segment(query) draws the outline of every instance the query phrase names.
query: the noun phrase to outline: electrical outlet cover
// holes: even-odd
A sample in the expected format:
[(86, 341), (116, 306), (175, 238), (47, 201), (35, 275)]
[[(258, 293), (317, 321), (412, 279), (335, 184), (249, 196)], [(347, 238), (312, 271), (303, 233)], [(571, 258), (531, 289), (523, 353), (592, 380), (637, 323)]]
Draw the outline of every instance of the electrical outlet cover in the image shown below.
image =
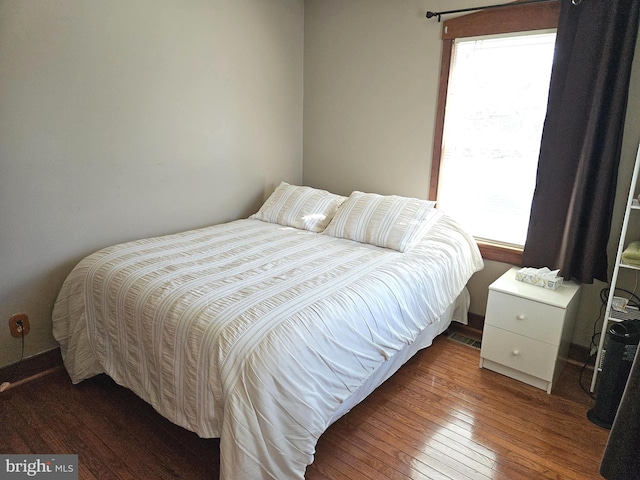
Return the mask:
[[(19, 338), (28, 334), (30, 330), (30, 327), (28, 315), (24, 313), (18, 313), (11, 316), (9, 320), (9, 328), (12, 336)], [(22, 322), (22, 330), (21, 330), (18, 322)]]
[(612, 303), (612, 306), (613, 310), (624, 313), (628, 304), (628, 300), (626, 298), (614, 296)]

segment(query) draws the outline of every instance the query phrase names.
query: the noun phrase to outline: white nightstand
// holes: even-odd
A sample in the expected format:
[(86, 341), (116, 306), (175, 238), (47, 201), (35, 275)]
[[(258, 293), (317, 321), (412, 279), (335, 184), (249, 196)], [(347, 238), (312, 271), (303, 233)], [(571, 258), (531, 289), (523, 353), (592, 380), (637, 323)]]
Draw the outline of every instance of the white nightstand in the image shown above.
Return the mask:
[(482, 341), (480, 367), (486, 368), (550, 392), (566, 361), (573, 329), (579, 297), (580, 286), (572, 282), (565, 282), (555, 291), (515, 280), (515, 274), (518, 268), (512, 268), (490, 285)]

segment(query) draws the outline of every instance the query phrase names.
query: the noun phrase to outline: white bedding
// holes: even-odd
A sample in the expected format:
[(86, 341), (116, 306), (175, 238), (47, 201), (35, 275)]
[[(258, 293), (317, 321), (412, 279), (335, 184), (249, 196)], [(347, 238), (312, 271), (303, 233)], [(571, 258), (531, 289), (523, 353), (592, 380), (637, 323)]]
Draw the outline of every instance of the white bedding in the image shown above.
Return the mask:
[(151, 404), (163, 417), (204, 437), (221, 437), (221, 479), (303, 478), (306, 466), (312, 462), (315, 444), (342, 406), (379, 368), (431, 326), (459, 296), (471, 275), (483, 266), (475, 241), (445, 215), (441, 214), (419, 244), (405, 253), (251, 219), (242, 220), (173, 235), (132, 242), (103, 249), (80, 262), (65, 281), (53, 311), (54, 337), (59, 341), (66, 367), (74, 383), (104, 372)]
[(347, 399), (337, 409), (332, 416), (330, 424), (336, 421), (364, 399), (393, 374), (408, 360), (420, 350), (431, 345), (434, 338), (447, 330), (453, 320), (462, 324), (467, 324), (467, 319), (470, 297), (466, 287), (455, 301), (447, 309), (442, 315), (433, 321), (430, 325), (423, 329), (414, 341), (397, 352), (388, 360), (380, 365), (372, 375)]

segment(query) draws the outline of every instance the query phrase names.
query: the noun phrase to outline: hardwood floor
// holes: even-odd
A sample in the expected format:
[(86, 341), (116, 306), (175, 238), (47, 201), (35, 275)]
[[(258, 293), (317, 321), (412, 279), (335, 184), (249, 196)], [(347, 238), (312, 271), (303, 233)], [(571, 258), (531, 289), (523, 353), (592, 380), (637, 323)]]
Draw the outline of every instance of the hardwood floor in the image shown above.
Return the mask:
[[(569, 363), (552, 395), (479, 367), (479, 351), (440, 336), (431, 347), (419, 353), (361, 404), (329, 428), (319, 440), (314, 463), (306, 469), (308, 479), (533, 479), (599, 479), (599, 463), (609, 432), (588, 422), (585, 414), (594, 402), (578, 386), (578, 367)], [(73, 387), (63, 369), (11, 389), (0, 395), (0, 453), (79, 453), (79, 479), (216, 479), (219, 471), (219, 444), (217, 439), (203, 439), (164, 420), (147, 404), (105, 376), (98, 376)]]

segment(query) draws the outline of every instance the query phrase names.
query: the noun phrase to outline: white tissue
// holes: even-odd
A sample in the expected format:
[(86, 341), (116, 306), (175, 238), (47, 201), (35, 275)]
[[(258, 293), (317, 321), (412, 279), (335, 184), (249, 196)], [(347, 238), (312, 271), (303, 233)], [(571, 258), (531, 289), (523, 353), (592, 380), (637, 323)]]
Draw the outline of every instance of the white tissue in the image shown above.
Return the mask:
[(559, 270), (551, 270), (547, 267), (543, 267), (538, 269), (530, 267), (524, 267), (516, 272), (516, 280), (549, 289), (554, 290), (561, 286), (563, 279), (558, 276)]

